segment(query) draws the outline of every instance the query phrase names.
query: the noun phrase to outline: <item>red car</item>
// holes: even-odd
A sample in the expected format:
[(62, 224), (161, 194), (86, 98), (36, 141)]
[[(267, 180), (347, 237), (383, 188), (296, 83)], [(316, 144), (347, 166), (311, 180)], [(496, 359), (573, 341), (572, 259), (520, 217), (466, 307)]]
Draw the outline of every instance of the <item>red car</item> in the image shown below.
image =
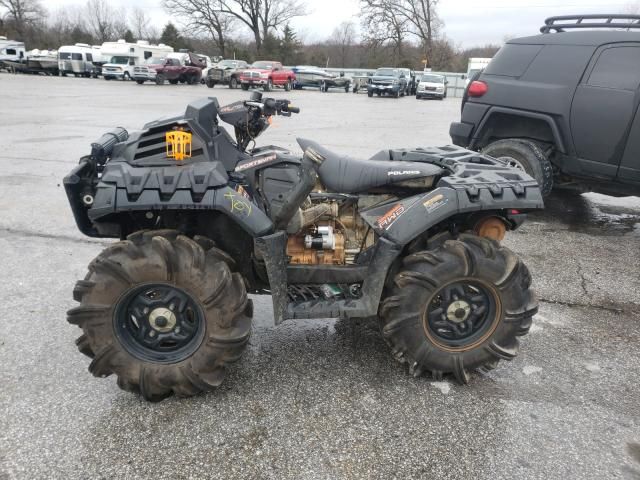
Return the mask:
[(262, 87), (265, 91), (269, 91), (275, 86), (281, 86), (287, 91), (291, 90), (296, 77), (293, 71), (284, 69), (280, 62), (272, 61), (256, 61), (251, 65), (249, 69), (243, 71), (240, 76), (241, 86), (243, 90), (247, 90), (251, 87)]

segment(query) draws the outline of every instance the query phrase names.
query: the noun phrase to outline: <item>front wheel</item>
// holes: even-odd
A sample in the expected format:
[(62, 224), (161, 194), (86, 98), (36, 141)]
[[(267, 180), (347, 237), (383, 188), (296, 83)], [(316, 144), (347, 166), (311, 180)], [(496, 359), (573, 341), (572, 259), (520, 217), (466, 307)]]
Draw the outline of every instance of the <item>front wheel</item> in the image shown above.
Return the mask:
[(155, 82), (158, 85), (163, 85), (165, 81), (165, 76), (162, 74), (159, 73), (156, 75)]
[(285, 91), (289, 91), (292, 90), (292, 83), (290, 79), (289, 80), (288, 79), (284, 85), (284, 89)]
[(128, 72), (124, 72), (123, 77), (123, 81), (127, 81), (131, 80), (130, 74)]
[(248, 91), (249, 89), (249, 85), (247, 84), (241, 84), (241, 87), (243, 91)]
[(542, 195), (546, 196), (551, 193), (553, 186), (553, 168), (551, 163), (547, 157), (538, 145), (532, 141), (520, 139), (502, 139), (494, 142), (485, 147), (482, 151), (482, 153), (508, 162), (510, 165), (523, 170), (537, 181), (540, 187)]
[(143, 80), (138, 79), (137, 81), (136, 79), (136, 83), (140, 85), (144, 84), (146, 82)]
[(410, 373), (417, 376), (428, 372), (437, 380), (450, 373), (461, 383), (468, 383), (470, 371), (480, 369), (488, 370), (496, 367), (499, 360), (511, 360), (517, 355), (519, 346), (518, 337), (527, 334), (538, 307), (536, 297), (530, 288), (531, 277), (527, 268), (515, 254), (495, 241), (469, 234), (463, 234), (456, 240), (448, 240), (434, 250), (418, 252), (404, 258), (402, 266), (380, 308), (383, 335), (397, 359), (408, 364)]
[(237, 77), (231, 77), (229, 81), (229, 88), (232, 89), (237, 89), (238, 87), (238, 81)]
[(268, 79), (266, 84), (264, 86), (264, 91), (266, 92), (270, 92), (273, 88), (273, 84), (271, 79)]
[(210, 80), (206, 80), (205, 83), (208, 88), (214, 88), (214, 87), (216, 83), (214, 81)]
[(189, 396), (212, 389), (222, 382), (227, 364), (238, 359), (248, 342), (251, 326), (252, 306), (247, 296), (243, 279), (238, 273), (232, 273), (233, 260), (214, 246), (213, 242), (203, 237), (188, 238), (176, 231), (162, 230), (136, 233), (104, 250), (89, 266), (89, 274), (75, 285), (74, 297), (81, 305), (68, 311), (68, 321), (82, 328), (83, 333), (76, 342), (80, 351), (92, 358), (88, 369), (94, 376), (105, 377), (114, 374), (118, 377), (118, 386), (125, 390), (139, 393), (148, 401), (158, 401), (170, 395)]

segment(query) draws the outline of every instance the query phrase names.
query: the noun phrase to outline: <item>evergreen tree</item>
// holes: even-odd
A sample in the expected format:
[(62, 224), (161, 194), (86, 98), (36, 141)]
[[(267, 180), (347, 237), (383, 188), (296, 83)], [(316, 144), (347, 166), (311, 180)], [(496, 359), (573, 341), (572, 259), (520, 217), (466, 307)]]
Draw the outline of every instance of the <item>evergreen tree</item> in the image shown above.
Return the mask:
[(296, 32), (287, 24), (284, 28), (282, 37), (279, 44), (279, 57), (283, 65), (294, 65), (297, 63), (300, 56), (301, 42), (298, 40)]
[(172, 47), (177, 51), (183, 49), (192, 50), (190, 43), (181, 36), (178, 30), (172, 22), (168, 22), (163, 30), (159, 42)]

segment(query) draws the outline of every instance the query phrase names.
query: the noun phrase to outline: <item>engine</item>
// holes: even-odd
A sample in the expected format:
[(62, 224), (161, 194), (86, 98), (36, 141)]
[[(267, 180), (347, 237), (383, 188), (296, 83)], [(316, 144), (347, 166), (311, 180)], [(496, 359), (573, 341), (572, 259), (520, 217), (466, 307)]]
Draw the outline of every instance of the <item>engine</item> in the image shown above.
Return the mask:
[(314, 194), (300, 210), (290, 223), (288, 229), (289, 236), (287, 246), (287, 253), (291, 264), (308, 264), (317, 265), (321, 264), (340, 265), (354, 264), (357, 254), (375, 243), (375, 234), (361, 218), (358, 214), (358, 209), (362, 204), (363, 199), (330, 195)]

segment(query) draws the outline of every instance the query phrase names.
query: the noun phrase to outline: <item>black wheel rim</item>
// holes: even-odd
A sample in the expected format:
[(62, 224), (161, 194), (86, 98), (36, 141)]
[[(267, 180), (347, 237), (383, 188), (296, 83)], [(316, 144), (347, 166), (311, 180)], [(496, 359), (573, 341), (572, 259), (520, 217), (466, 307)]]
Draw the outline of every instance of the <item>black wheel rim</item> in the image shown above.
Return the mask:
[(498, 296), (494, 288), (480, 281), (473, 279), (462, 279), (448, 284), (442, 287), (431, 297), (425, 312), (424, 325), (427, 336), (442, 347), (454, 350), (468, 350), (485, 340), (493, 333), (501, 315), (501, 308)]
[(203, 311), (193, 297), (184, 290), (169, 284), (151, 283), (138, 286), (128, 291), (117, 303), (114, 315), (114, 327), (117, 337), (126, 350), (132, 355), (141, 360), (158, 363), (174, 363), (182, 361), (192, 355), (200, 345), (204, 336), (205, 324)]

